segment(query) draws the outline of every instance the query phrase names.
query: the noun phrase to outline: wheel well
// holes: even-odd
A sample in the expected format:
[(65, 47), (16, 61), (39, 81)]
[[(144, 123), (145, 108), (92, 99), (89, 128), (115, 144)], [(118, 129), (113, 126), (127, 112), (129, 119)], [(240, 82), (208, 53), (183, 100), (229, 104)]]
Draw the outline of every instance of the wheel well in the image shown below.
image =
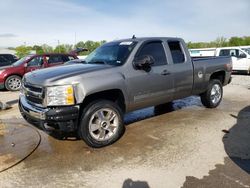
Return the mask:
[(22, 76), (18, 74), (10, 74), (12, 75), (8, 75), (5, 79), (4, 81), (8, 80), (6, 79), (9, 78), (11, 76), (18, 76), (22, 78)]
[(111, 89), (113, 90), (109, 90), (103, 91), (86, 96), (82, 104), (81, 105), (81, 110), (82, 112), (83, 108), (91, 102), (95, 100), (99, 100), (103, 99), (105, 100), (109, 100), (116, 103), (121, 109), (124, 113), (126, 109), (124, 94), (123, 96), (123, 94), (121, 90), (117, 89)]
[(225, 71), (218, 71), (220, 72), (216, 72), (211, 75), (210, 80), (215, 79), (216, 79), (220, 80), (222, 84), (224, 84), (225, 76)]

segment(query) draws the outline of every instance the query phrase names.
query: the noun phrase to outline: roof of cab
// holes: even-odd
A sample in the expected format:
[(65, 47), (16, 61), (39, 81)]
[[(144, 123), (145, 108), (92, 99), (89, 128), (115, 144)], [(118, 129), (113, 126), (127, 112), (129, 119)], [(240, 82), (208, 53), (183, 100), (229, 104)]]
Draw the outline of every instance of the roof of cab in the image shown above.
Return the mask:
[(135, 37), (135, 38), (119, 39), (120, 40), (110, 41), (111, 42), (117, 42), (132, 41), (141, 42), (145, 41), (154, 40), (183, 40), (183, 39), (175, 37), (141, 37), (139, 38)]

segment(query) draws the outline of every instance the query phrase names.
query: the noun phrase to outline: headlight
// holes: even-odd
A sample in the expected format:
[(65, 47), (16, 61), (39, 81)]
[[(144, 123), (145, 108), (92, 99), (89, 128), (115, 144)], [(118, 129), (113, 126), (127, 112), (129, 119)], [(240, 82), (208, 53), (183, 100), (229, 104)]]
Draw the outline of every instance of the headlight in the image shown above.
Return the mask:
[(63, 86), (59, 86), (47, 87), (46, 92), (46, 98), (47, 106), (58, 106), (69, 105), (73, 105), (75, 104), (74, 93), (74, 89), (72, 85), (65, 85)]

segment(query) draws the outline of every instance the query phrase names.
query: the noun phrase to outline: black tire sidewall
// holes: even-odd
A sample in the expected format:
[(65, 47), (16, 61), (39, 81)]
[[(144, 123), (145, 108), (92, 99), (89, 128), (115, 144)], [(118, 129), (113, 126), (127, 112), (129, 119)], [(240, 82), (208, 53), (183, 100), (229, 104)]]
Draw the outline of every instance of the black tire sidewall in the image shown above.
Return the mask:
[(21, 77), (16, 75), (11, 75), (13, 76), (9, 76), (5, 81), (5, 88), (10, 91), (16, 91), (20, 90), (21, 86), (20, 87), (19, 89), (14, 90), (10, 88), (8, 83), (10, 79), (14, 78), (18, 78), (20, 81), (21, 83), (22, 81)]
[[(221, 81), (216, 79), (212, 79), (214, 80), (210, 80), (210, 81), (207, 91), (201, 95), (201, 100), (204, 106), (208, 107), (209, 108), (215, 108), (221, 103), (223, 96), (223, 89)], [(214, 85), (217, 85), (215, 84), (219, 85), (219, 86), (221, 90), (221, 96), (220, 100), (216, 103), (213, 103), (211, 99), (211, 91)]]
[[(125, 128), (123, 122), (123, 114), (121, 110), (117, 104), (111, 101), (105, 100), (99, 100), (91, 103), (85, 107), (81, 116), (81, 118), (78, 129), (78, 133), (81, 138), (85, 141), (85, 143), (91, 147), (96, 148), (104, 147), (109, 145), (113, 143), (119, 139), (123, 134), (125, 130)], [(94, 113), (103, 108), (109, 108), (113, 110), (117, 113), (119, 121), (119, 124), (118, 129), (116, 133), (111, 139), (104, 141), (98, 141), (93, 138), (90, 134), (89, 127), (89, 123), (90, 119), (93, 114)]]

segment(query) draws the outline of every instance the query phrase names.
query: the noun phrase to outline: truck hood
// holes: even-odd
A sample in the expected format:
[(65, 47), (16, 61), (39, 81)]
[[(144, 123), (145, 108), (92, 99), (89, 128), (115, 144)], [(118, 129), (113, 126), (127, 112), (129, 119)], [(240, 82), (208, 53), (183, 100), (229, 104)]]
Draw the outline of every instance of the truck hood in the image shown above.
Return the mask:
[(63, 79), (67, 79), (81, 74), (89, 73), (95, 71), (111, 68), (113, 66), (108, 65), (92, 64), (75, 64), (71, 65), (67, 65), (58, 67), (47, 68), (40, 70), (34, 71), (29, 73), (24, 76), (24, 81), (31, 84), (35, 85), (39, 85), (41, 86), (57, 84), (56, 82)]

